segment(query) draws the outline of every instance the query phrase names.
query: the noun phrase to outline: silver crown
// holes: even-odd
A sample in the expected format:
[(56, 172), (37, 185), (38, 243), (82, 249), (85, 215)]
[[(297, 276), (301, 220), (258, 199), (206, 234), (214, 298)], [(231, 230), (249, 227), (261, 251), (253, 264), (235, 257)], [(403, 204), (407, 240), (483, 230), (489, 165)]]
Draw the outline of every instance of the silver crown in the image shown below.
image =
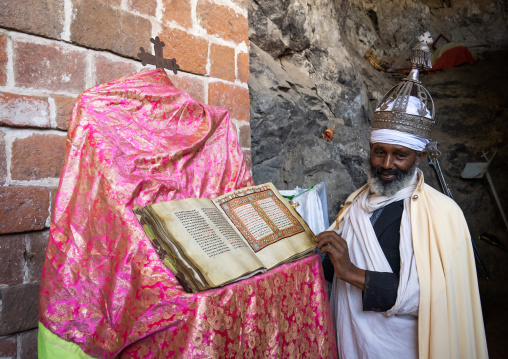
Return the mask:
[(420, 42), (414, 46), (412, 50), (411, 61), (413, 65), (412, 69), (407, 78), (387, 92), (374, 113), (372, 129), (392, 129), (412, 134), (429, 140), (432, 126), (435, 122), (435, 109), (433, 101), (429, 93), (423, 86), (419, 80), (419, 69), (423, 68), (426, 69), (432, 67), (431, 60), (431, 52), (428, 44), (433, 42), (429, 32), (418, 38)]

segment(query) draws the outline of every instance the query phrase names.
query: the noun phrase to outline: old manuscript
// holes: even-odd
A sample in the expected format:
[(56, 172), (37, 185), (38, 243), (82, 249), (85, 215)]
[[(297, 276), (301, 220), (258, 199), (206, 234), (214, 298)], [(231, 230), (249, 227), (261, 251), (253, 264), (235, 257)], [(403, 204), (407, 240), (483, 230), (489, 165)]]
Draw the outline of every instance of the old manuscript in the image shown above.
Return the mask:
[(270, 182), (262, 185), (243, 188), (213, 199), (194, 198), (164, 202), (136, 208), (135, 212), (145, 231), (152, 241), (161, 259), (173, 272), (187, 291), (200, 291), (224, 285), (265, 271), (282, 264), (294, 261), (314, 253), (315, 245), (313, 239), (314, 235), (300, 216)]

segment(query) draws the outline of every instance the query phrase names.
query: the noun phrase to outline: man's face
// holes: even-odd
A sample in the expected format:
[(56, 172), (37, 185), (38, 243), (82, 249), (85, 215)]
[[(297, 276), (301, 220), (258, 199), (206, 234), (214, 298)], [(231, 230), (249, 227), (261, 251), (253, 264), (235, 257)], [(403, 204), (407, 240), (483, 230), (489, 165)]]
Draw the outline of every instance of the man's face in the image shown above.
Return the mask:
[(386, 196), (391, 196), (409, 184), (416, 170), (417, 166), (426, 154), (425, 150), (417, 154), (414, 150), (400, 145), (380, 143), (373, 143), (370, 147), (371, 151), (370, 154), (369, 183), (371, 190), (378, 194)]

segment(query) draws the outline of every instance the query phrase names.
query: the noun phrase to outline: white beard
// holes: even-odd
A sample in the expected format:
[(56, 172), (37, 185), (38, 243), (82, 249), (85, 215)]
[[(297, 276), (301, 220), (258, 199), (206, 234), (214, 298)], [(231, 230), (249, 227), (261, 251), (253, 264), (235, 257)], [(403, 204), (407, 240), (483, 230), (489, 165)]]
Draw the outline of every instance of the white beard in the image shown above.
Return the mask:
[(416, 172), (417, 166), (416, 160), (409, 170), (405, 172), (402, 171), (398, 174), (396, 179), (390, 182), (384, 181), (382, 180), (369, 163), (367, 172), (368, 178), (368, 183), (370, 192), (382, 196), (391, 197), (399, 191), (404, 188), (410, 185)]

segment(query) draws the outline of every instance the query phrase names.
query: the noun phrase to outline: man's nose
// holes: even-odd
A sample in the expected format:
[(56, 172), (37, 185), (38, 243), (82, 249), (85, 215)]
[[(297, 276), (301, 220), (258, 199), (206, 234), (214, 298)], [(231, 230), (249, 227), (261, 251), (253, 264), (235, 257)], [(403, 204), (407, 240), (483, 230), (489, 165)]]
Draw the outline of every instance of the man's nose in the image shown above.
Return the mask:
[(386, 155), (383, 159), (381, 166), (385, 169), (389, 169), (393, 168), (393, 157), (390, 155)]

